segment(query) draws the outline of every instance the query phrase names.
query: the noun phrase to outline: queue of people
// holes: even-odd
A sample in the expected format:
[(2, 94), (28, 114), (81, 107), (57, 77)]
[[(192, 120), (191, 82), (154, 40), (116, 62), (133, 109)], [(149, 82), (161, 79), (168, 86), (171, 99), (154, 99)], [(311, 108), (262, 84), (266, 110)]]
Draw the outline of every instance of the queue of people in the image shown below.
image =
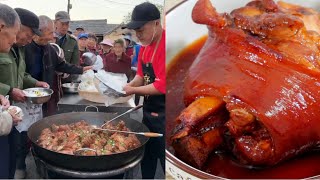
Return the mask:
[[(165, 120), (164, 108), (165, 90), (165, 55), (164, 50), (165, 34), (160, 21), (160, 13), (156, 6), (150, 3), (142, 3), (134, 8), (131, 22), (124, 27), (136, 31), (137, 37), (140, 41), (140, 45), (133, 41), (130, 35), (126, 35), (122, 38), (117, 40), (105, 39), (99, 43), (97, 38), (94, 34), (85, 32), (84, 28), (79, 26), (73, 35), (68, 34), (71, 19), (68, 13), (64, 11), (56, 12), (54, 21), (45, 15), (36, 16), (32, 11), (21, 8), (13, 9), (5, 4), (0, 4), (0, 106), (0, 152), (2, 156), (0, 163), (0, 178), (26, 178), (26, 165), (25, 160), (29, 151), (27, 131), (18, 132), (14, 125), (24, 120), (18, 118), (13, 114), (1, 112), (11, 105), (27, 102), (23, 89), (31, 87), (38, 87), (51, 88), (55, 92), (49, 101), (40, 107), (44, 117), (57, 114), (57, 103), (62, 96), (61, 83), (71, 81), (67, 74), (81, 74), (90, 69), (96, 69), (92, 66), (85, 65), (82, 55), (86, 52), (90, 52), (102, 58), (105, 71), (126, 74), (129, 83), (123, 88), (127, 95), (134, 94), (144, 96), (143, 122), (151, 131), (164, 134)], [(145, 157), (141, 164), (143, 178), (153, 178), (155, 173), (158, 158), (160, 158), (161, 165), (164, 171), (164, 138), (150, 139), (146, 148)], [(134, 69), (134, 79), (131, 73)], [(4, 97), (9, 95), (9, 101)], [(151, 17), (145, 17), (146, 13)]]
[[(75, 64), (68, 63), (65, 57), (59, 57), (56, 49), (50, 43), (53, 39), (54, 27), (63, 27), (58, 32), (64, 32), (66, 20), (56, 19), (55, 23), (60, 25), (55, 26), (53, 21), (46, 16), (37, 16), (31, 11), (21, 8), (13, 9), (6, 5), (0, 3), (0, 14), (2, 43), (0, 43), (3, 46), (0, 55), (0, 97), (3, 110), (7, 107), (7, 102), (3, 100), (3, 96), (9, 95), (10, 104), (23, 103), (26, 101), (25, 95), (22, 89), (33, 87), (38, 87), (51, 88), (57, 90), (54, 92), (59, 92), (57, 86), (59, 86), (55, 71), (65, 72), (71, 74), (81, 74), (85, 71), (91, 69), (91, 67), (81, 67)], [(1, 151), (4, 159), (0, 161), (0, 178), (24, 178), (26, 167), (25, 160), (26, 156), (29, 151), (27, 141), (27, 131), (18, 132), (17, 129), (11, 126), (9, 135), (7, 129), (3, 130), (0, 139)], [(42, 107), (45, 116), (55, 114), (57, 110), (56, 103), (59, 95), (55, 93), (48, 103)], [(8, 123), (14, 126), (17, 125), (17, 118), (13, 116), (11, 118), (6, 114), (1, 113), (1, 128), (7, 127)], [(66, 34), (64, 36), (60, 33), (60, 41), (63, 37), (67, 41)], [(76, 62), (78, 58), (74, 61), (69, 58), (71, 62)], [(63, 48), (65, 41), (61, 43)], [(3, 122), (7, 121), (7, 125)]]

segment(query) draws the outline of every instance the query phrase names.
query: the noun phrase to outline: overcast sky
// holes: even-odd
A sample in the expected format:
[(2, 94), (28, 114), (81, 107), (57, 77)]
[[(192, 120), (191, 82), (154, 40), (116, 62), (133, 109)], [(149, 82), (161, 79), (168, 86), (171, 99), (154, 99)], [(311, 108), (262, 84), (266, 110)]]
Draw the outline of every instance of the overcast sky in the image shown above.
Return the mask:
[[(72, 20), (77, 20), (100, 19), (107, 19), (107, 22), (111, 24), (120, 24), (123, 20), (125, 15), (132, 11), (136, 4), (137, 5), (147, 0), (70, 0), (71, 5), (72, 3), (72, 8), (70, 11), (70, 15)], [(46, 15), (50, 17), (50, 18), (54, 18), (55, 13), (62, 10), (67, 11), (67, 6), (68, 0), (0, 0), (0, 2), (8, 5), (14, 8), (19, 7), (27, 9), (33, 12), (38, 15)], [(164, 4), (164, 0), (148, 0), (150, 2), (157, 4)]]

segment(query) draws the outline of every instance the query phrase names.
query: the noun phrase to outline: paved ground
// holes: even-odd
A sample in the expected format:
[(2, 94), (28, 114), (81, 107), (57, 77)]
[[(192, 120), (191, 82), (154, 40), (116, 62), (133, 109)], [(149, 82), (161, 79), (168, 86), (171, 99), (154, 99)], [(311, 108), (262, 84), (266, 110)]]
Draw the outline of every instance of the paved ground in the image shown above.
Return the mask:
[[(36, 166), (32, 155), (30, 152), (26, 160), (27, 168), (27, 179), (39, 179), (41, 178), (37, 172), (36, 170)], [(142, 118), (142, 109), (138, 110), (138, 111), (131, 113), (130, 117), (141, 122)], [(157, 170), (156, 174), (155, 179), (164, 179), (164, 174), (162, 170), (162, 168), (159, 162), (158, 163)], [(141, 172), (139, 164), (133, 171), (133, 177), (136, 179), (141, 179)]]

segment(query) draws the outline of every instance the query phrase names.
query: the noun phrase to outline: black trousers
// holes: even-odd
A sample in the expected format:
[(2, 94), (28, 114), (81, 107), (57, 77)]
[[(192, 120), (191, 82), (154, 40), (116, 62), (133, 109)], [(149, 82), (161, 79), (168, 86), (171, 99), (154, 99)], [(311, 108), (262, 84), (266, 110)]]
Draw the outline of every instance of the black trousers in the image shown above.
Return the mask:
[(0, 136), (0, 179), (9, 179), (9, 158), (10, 154), (9, 149), (9, 141), (8, 143), (9, 137), (7, 136)]
[[(165, 137), (161, 137), (159, 138), (150, 138), (146, 145), (145, 150), (144, 157), (141, 163), (142, 178), (145, 179), (154, 179), (155, 174), (156, 172), (158, 159), (159, 159), (163, 170), (163, 173), (165, 173)], [(145, 112), (144, 110), (143, 115), (143, 124), (144, 124), (148, 127), (151, 132), (161, 133), (165, 136), (165, 113), (160, 113), (156, 116), (151, 115), (151, 112)], [(161, 178), (164, 179), (165, 177)]]
[(14, 128), (12, 128), (12, 130), (10, 134), (9, 134), (10, 154), (10, 178), (14, 178), (14, 176), (16, 169), (26, 170), (26, 165), (25, 160), (27, 155), (29, 151), (28, 145), (28, 141), (27, 132), (23, 131), (25, 132), (18, 133), (20, 132)]

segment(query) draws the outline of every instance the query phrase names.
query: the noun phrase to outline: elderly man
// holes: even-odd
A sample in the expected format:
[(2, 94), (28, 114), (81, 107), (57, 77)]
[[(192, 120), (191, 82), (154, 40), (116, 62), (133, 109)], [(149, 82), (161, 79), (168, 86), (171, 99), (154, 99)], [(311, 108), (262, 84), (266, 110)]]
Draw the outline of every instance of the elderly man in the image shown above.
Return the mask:
[(58, 38), (56, 42), (63, 50), (65, 55), (65, 58), (67, 62), (72, 64), (79, 65), (79, 50), (76, 38), (67, 34), (67, 32), (69, 28), (70, 17), (68, 13), (64, 11), (60, 11), (55, 14), (55, 29), (56, 27), (55, 34), (56, 32)]
[[(131, 21), (126, 26), (126, 28), (135, 30), (137, 38), (139, 39), (142, 46), (139, 53), (138, 60), (137, 73), (133, 80), (124, 87), (124, 90), (128, 95), (133, 94), (138, 94), (145, 95), (143, 113), (143, 122), (152, 132), (165, 133), (165, 89), (166, 91), (165, 82), (165, 32), (161, 26), (160, 17), (160, 13), (157, 7), (149, 2), (145, 2), (135, 7), (132, 13)], [(165, 142), (164, 138), (152, 138), (147, 144), (144, 158), (141, 164), (142, 174), (142, 178), (153, 179), (155, 174), (157, 163), (157, 159), (159, 158), (164, 171), (165, 146)]]
[[(7, 54), (4, 54), (9, 52), (11, 47), (16, 40), (16, 36), (20, 28), (20, 20), (18, 14), (10, 7), (4, 4), (0, 4), (0, 37), (1, 41), (0, 46), (0, 63), (4, 58), (6, 61)], [(8, 138), (7, 134), (11, 131), (13, 123), (11, 117), (5, 117), (1, 112), (0, 117), (0, 127), (4, 133), (0, 135), (0, 152), (1, 156), (0, 167), (0, 179), (9, 179), (9, 159), (10, 155)], [(4, 98), (4, 96), (0, 95), (0, 104), (2, 108), (7, 109), (10, 105), (9, 101)], [(4, 85), (0, 83), (0, 88)], [(0, 92), (0, 94), (5, 94), (1, 92)], [(2, 129), (6, 127), (8, 129)], [(8, 73), (7, 70), (4, 72)]]
[(17, 14), (13, 9), (6, 5), (2, 4), (0, 4), (0, 37), (1, 41), (0, 46), (0, 53), (8, 53), (15, 42), (16, 40), (16, 36), (18, 32), (20, 29), (20, 20)]
[[(27, 72), (30, 73), (32, 77), (46, 82), (54, 89), (58, 90), (56, 82), (56, 75), (55, 71), (71, 74), (82, 74), (83, 72), (92, 68), (91, 66), (86, 67), (82, 67), (71, 64), (65, 61), (63, 58), (59, 57), (56, 51), (56, 48), (49, 43), (53, 37), (54, 26), (53, 22), (49, 17), (45, 16), (39, 16), (40, 24), (40, 30), (42, 34), (41, 36), (34, 36), (32, 43), (26, 46), (25, 52), (25, 56), (27, 67)], [(53, 115), (56, 111), (51, 112), (47, 112), (45, 108), (44, 115)], [(56, 104), (59, 99), (54, 99), (55, 95), (50, 99), (55, 101), (55, 105), (54, 109), (56, 109)], [(55, 97), (58, 98), (59, 96)]]
[(79, 34), (84, 33), (85, 33), (84, 27), (80, 25), (81, 26), (77, 26), (75, 31), (74, 34), (77, 38), (79, 35)]
[(36, 80), (29, 75), (25, 73), (25, 69), (24, 50), (24, 46), (30, 43), (34, 34), (37, 33), (41, 33), (37, 29), (39, 21), (36, 15), (29, 11), (21, 8), (17, 8), (15, 9), (19, 16), (21, 20), (21, 26), (20, 30), (17, 34), (16, 39), (17, 40), (15, 44), (13, 44), (8, 54), (2, 54), (0, 61), (0, 94), (6, 95), (10, 95), (11, 100), (18, 102), (25, 102), (25, 95), (21, 89), (35, 86), (40, 87), (48, 87), (48, 83), (41, 82)]
[[(57, 44), (63, 49), (65, 57), (65, 60), (69, 63), (76, 65), (79, 65), (80, 62), (79, 49), (76, 37), (74, 36), (69, 35), (67, 32), (69, 28), (70, 17), (68, 13), (64, 11), (60, 11), (55, 14), (55, 22), (54, 20), (55, 28), (56, 44)], [(65, 76), (62, 80), (63, 83), (71, 82), (72, 80), (72, 76)]]
[[(53, 39), (54, 24), (52, 20), (46, 16), (39, 16), (39, 23), (41, 35), (35, 35), (32, 42), (25, 47), (26, 70), (33, 78), (47, 82), (54, 91), (55, 92), (52, 96), (49, 102), (43, 105), (43, 110), (44, 116), (55, 114), (57, 109), (57, 103), (59, 99), (59, 89), (57, 81), (57, 76), (55, 71), (63, 72), (71, 74), (82, 74), (84, 70), (90, 69), (90, 67), (83, 68), (68, 63), (59, 57), (57, 53), (55, 47), (48, 43)], [(18, 138), (19, 135), (19, 143), (16, 143), (17, 155), (16, 168), (17, 166), (15, 178), (24, 178), (26, 174), (26, 168), (25, 159), (29, 151), (27, 147), (27, 131), (23, 131), (15, 136)]]
[[(33, 78), (25, 72), (26, 64), (25, 66), (24, 51), (24, 46), (28, 44), (32, 41), (32, 37), (36, 34), (40, 34), (39, 27), (39, 20), (37, 16), (33, 13), (25, 9), (20, 8), (16, 8), (15, 10), (19, 16), (21, 23), (20, 29), (16, 37), (16, 43), (13, 45), (8, 54), (3, 55), (0, 58), (0, 94), (5, 95), (10, 95), (10, 99), (14, 102), (25, 102), (25, 94), (21, 89), (32, 87), (50, 87), (47, 83), (37, 80)], [(13, 128), (9, 136), (10, 152), (10, 178), (13, 178), (16, 169), (15, 165), (16, 159), (15, 155), (16, 149), (16, 144), (20, 139), (15, 136), (19, 134), (17, 130)]]

